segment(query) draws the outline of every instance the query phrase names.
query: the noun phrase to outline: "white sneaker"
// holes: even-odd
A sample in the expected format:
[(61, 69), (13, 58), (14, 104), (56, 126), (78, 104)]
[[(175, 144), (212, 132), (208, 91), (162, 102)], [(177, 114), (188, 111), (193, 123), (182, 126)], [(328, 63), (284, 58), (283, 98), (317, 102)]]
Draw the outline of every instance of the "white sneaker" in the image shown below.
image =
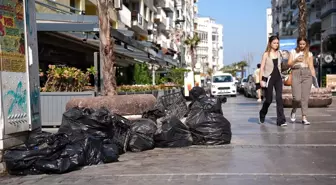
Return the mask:
[(310, 125), (310, 122), (305, 119), (303, 121), (302, 119), (302, 124), (306, 125)]
[(290, 118), (292, 122), (295, 122), (296, 120), (296, 114), (295, 113), (291, 113), (291, 117)]
[(261, 102), (263, 100), (259, 99), (258, 98), (257, 102)]

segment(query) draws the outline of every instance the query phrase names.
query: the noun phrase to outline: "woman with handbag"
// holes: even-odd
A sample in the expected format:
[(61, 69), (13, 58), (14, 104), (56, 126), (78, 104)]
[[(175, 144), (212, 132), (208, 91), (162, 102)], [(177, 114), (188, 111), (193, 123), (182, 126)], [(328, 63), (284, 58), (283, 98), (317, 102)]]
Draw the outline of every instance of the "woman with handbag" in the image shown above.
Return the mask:
[(297, 45), (296, 49), (292, 50), (290, 56), (288, 63), (291, 67), (291, 79), (292, 83), (291, 83), (293, 99), (291, 115), (291, 121), (295, 123), (296, 117), (296, 111), (297, 107), (301, 104), (302, 117), (302, 124), (307, 125), (311, 124), (307, 119), (308, 102), (312, 85), (312, 76), (314, 77), (316, 76), (314, 67), (313, 62), (313, 54), (309, 51), (309, 47), (308, 40), (300, 36), (297, 40)]
[(277, 126), (287, 126), (286, 119), (284, 113), (282, 94), (283, 86), (281, 74), (281, 55), (279, 51), (279, 38), (276, 36), (270, 36), (266, 50), (262, 57), (261, 65), (260, 69), (259, 78), (261, 87), (265, 88), (265, 100), (263, 104), (262, 108), (259, 113), (259, 123), (264, 123), (267, 112), (269, 107), (272, 102), (273, 94), (273, 88), (275, 89), (276, 93), (277, 118)]

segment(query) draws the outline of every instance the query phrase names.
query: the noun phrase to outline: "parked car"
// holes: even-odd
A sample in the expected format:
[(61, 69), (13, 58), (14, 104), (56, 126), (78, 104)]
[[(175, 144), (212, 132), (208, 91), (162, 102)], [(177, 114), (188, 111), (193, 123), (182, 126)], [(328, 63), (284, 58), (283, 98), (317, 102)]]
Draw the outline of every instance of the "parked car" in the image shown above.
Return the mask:
[(211, 89), (211, 95), (212, 97), (221, 96), (227, 96), (225, 95), (236, 96), (237, 94), (237, 84), (236, 84), (232, 75), (228, 73), (224, 73), (218, 72), (213, 75), (212, 74)]
[(242, 79), (238, 82), (237, 87), (238, 92), (243, 93), (244, 93), (244, 88), (247, 82), (247, 78), (244, 78)]

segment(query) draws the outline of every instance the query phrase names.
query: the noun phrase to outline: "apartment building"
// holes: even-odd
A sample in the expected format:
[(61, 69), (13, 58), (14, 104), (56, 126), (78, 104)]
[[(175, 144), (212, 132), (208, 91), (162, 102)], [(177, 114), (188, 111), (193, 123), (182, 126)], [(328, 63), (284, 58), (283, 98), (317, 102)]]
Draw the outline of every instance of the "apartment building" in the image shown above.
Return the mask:
[[(335, 46), (336, 24), (336, 0), (307, 0), (307, 35), (310, 42), (311, 51), (316, 55), (320, 52), (321, 45), (321, 41), (323, 40), (324, 52), (329, 52), (336, 51)], [(294, 38), (298, 36), (299, 11), (298, 6), (298, 0), (272, 0), (272, 10), (273, 22), (272, 26), (273, 30), (273, 34), (277, 34), (281, 37), (290, 37)]]
[(268, 42), (268, 38), (273, 34), (272, 23), (272, 8), (267, 8), (266, 11), (266, 43)]
[(206, 74), (208, 69), (212, 69), (216, 71), (223, 67), (223, 27), (221, 24), (217, 24), (214, 19), (207, 17), (197, 17), (196, 20), (197, 27), (195, 31), (198, 35), (200, 39), (200, 42), (196, 49), (196, 60), (197, 58), (196, 68), (202, 73)]
[[(336, 53), (336, 0), (306, 0), (307, 10), (307, 36), (310, 43), (310, 51), (312, 51), (315, 57), (315, 65), (317, 68), (317, 72), (321, 74), (322, 78), (327, 74), (336, 74), (336, 61), (335, 63)], [(278, 34), (280, 38), (285, 37), (289, 37), (294, 38), (298, 36), (299, 11), (298, 6), (298, 0), (272, 0), (273, 31), (274, 34)], [(321, 52), (321, 48), (323, 54), (333, 55), (334, 61), (329, 63), (324, 62), (324, 58), (318, 58)], [(318, 61), (322, 61), (321, 69)]]

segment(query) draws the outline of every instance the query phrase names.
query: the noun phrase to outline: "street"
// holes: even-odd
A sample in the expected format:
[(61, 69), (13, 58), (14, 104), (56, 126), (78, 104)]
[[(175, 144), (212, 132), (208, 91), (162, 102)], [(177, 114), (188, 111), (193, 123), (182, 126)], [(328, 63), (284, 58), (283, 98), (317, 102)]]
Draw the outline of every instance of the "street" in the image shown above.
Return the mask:
[[(305, 126), (300, 123), (289, 123), (287, 127), (276, 127), (276, 117), (275, 106), (271, 105), (264, 125), (258, 124), (258, 113), (261, 106), (255, 99), (248, 99), (242, 96), (228, 98), (227, 103), (223, 104), (223, 111), (226, 118), (231, 121), (233, 137), (231, 145), (217, 146), (193, 146), (188, 148), (168, 149), (159, 149), (138, 153), (126, 153), (119, 158), (120, 162), (89, 167), (62, 175), (44, 175), (17, 177), (1, 177), (1, 184), (50, 185), (74, 185), (78, 184), (85, 185), (89, 184), (100, 185), (110, 184), (127, 185), (144, 184), (148, 185), (157, 184), (187, 184), (194, 185), (198, 184), (225, 185), (319, 185), (336, 184), (336, 120), (336, 102), (328, 108), (310, 108), (308, 117), (313, 125)], [(284, 109), (288, 120), (290, 109)]]

